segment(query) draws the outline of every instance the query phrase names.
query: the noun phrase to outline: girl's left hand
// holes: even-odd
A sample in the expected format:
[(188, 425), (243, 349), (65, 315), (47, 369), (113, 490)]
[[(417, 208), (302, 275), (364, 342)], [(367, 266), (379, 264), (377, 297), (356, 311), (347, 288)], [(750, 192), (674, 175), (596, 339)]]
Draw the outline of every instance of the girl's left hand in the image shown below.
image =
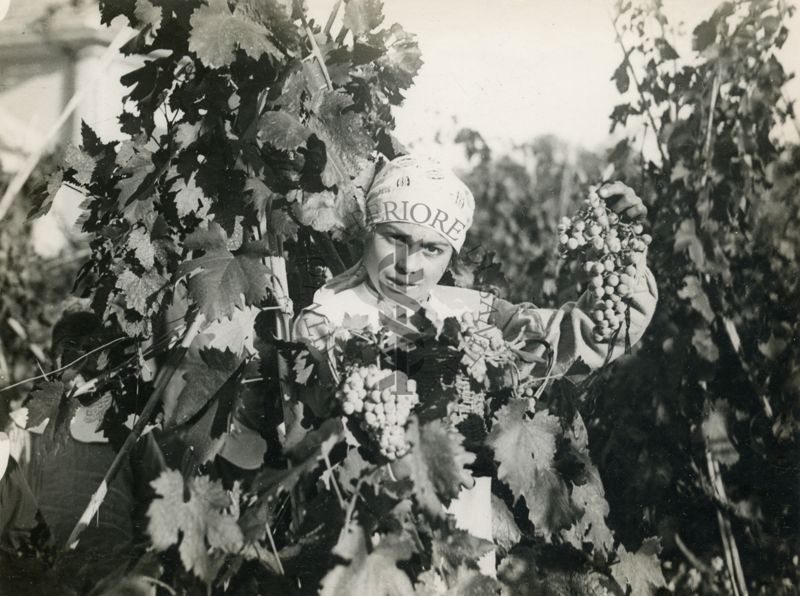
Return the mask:
[(630, 187), (619, 181), (607, 183), (597, 190), (598, 195), (604, 200), (612, 211), (632, 221), (639, 221), (645, 218), (647, 214), (647, 209), (642, 200)]

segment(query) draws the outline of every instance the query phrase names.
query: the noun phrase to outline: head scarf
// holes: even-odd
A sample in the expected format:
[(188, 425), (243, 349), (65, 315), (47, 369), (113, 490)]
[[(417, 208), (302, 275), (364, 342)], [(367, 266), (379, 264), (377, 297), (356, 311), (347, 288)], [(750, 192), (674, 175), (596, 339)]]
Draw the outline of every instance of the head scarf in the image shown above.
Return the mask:
[(475, 202), (472, 193), (454, 173), (432, 160), (406, 155), (391, 160), (376, 176), (366, 198), (366, 219), (368, 225), (393, 222), (405, 222), (427, 226), (443, 236), (453, 247), (457, 253), (463, 246), (467, 232), (473, 221)]

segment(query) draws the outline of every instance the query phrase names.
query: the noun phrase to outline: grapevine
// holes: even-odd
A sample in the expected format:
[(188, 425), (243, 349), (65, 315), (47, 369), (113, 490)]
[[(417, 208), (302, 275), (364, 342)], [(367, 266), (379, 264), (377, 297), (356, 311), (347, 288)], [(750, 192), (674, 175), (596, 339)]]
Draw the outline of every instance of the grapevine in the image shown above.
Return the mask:
[[(784, 72), (768, 46), (782, 44), (785, 10), (773, 2), (726, 3), (695, 31), (698, 61), (673, 69), (676, 53), (665, 39), (643, 40), (645, 27), (620, 27), (623, 36), (641, 35), (631, 52), (648, 54), (648, 72), (634, 81), (643, 101), (614, 108), (615, 124), (648, 112), (664, 163), (635, 163), (623, 141), (610, 157), (617, 176), (642, 196), (650, 209), (661, 305), (644, 348), (620, 363), (606, 386), (587, 384), (579, 362), (569, 370), (559, 368), (539, 326), (489, 325), (475, 313), (459, 316), (444, 339), (419, 342), (427, 358), (387, 352), (368, 334), (348, 345), (332, 374), (309, 357), (295, 361), (295, 396), (285, 366), (300, 348), (274, 314), (304, 307), (325, 279), (352, 264), (366, 191), (376, 159), (403, 151), (391, 136), (392, 114), (422, 63), (414, 37), (384, 19), (379, 1), (336, 2), (325, 29), (307, 15), (302, 2), (197, 0), (180, 3), (128, 0), (99, 3), (105, 23), (122, 16), (140, 33), (124, 49), (143, 65), (123, 78), (130, 94), (120, 121), (127, 140), (103, 141), (87, 124), (50, 186), (41, 213), (63, 182), (85, 193), (83, 227), (92, 252), (77, 286), (106, 332), (126, 343), (99, 348), (94, 368), (109, 406), (101, 429), (117, 452), (110, 466), (102, 444), (76, 450), (68, 430), (74, 404), (101, 396), (96, 384), (75, 385), (61, 368), (23, 399), (29, 423), (46, 422), (33, 471), (60, 489), (38, 493), (42, 527), (53, 543), (39, 550), (39, 530), (18, 514), (38, 507), (0, 507), (0, 546), (0, 592), (119, 593), (154, 584), (174, 594), (315, 593), (431, 593), (433, 576), (447, 593), (596, 593), (607, 589), (645, 596), (660, 590), (717, 595), (737, 583), (767, 594), (797, 583), (795, 492), (786, 480), (797, 445), (796, 275), (796, 173), (800, 152), (771, 144)], [(485, 258), (452, 280), (463, 287), (499, 289), (503, 297), (550, 307), (572, 297), (571, 278), (557, 297), (548, 241), (579, 180), (599, 178), (599, 154), (562, 167), (557, 143), (531, 143), (536, 164), (494, 159), (486, 149), (468, 184), (484, 205), (470, 233), (496, 247), (513, 287), (504, 295), (500, 269)], [(596, 340), (608, 341), (625, 328), (650, 239), (636, 223), (621, 223), (592, 190), (582, 212), (559, 227), (563, 257), (580, 262), (588, 274)], [(463, 486), (483, 475), (492, 477), (499, 582), (473, 569), (484, 551), (467, 532), (453, 530), (447, 512)], [(26, 495), (13, 453), (0, 483), (0, 495)], [(43, 553), (75, 547), (43, 568), (16, 544), (30, 544)], [(123, 424), (130, 415), (160, 428), (140, 437)], [(626, 59), (613, 77), (622, 93), (635, 73)], [(198, 343), (165, 344), (194, 321)], [(268, 444), (262, 461), (246, 459), (253, 435)], [(28, 349), (9, 321), (3, 348)], [(693, 465), (701, 437), (710, 481)], [(78, 518), (92, 519), (77, 542), (67, 533)], [(704, 519), (724, 542), (715, 545)], [(341, 325), (363, 329), (356, 316)], [(624, 13), (645, 14), (623, 2)], [(241, 474), (237, 460), (254, 465)], [(343, 11), (338, 34), (330, 28)]]
[(419, 397), (416, 391), (416, 382), (412, 379), (407, 379), (403, 373), (372, 365), (353, 367), (336, 394), (341, 403), (344, 414), (353, 419), (360, 420), (360, 426), (368, 435), (383, 457), (394, 460), (405, 455), (410, 448), (405, 436), (405, 426), (412, 411), (419, 402)]
[(590, 191), (582, 209), (573, 218), (563, 217), (558, 227), (562, 258), (579, 259), (585, 272), (590, 275), (591, 293), (594, 297), (594, 309), (591, 316), (595, 322), (593, 337), (595, 341), (607, 341), (617, 334), (627, 317), (631, 297), (644, 266), (644, 255), (653, 238), (644, 232), (642, 224), (625, 222), (605, 205), (597, 193), (598, 188), (594, 187)]
[(465, 312), (458, 318), (463, 342), (461, 348), (464, 354), (461, 361), (466, 371), (456, 375), (455, 384), (457, 399), (452, 408), (450, 420), (457, 425), (472, 413), (484, 419), (487, 415), (487, 389), (492, 389), (486, 370), (487, 365), (497, 369), (506, 369), (511, 373), (512, 389), (522, 397), (533, 397), (534, 391), (531, 380), (521, 381), (515, 351), (524, 348), (526, 329), (520, 329), (519, 333), (510, 341), (505, 339), (501, 330), (495, 326), (486, 324), (480, 325), (480, 315), (470, 312)]

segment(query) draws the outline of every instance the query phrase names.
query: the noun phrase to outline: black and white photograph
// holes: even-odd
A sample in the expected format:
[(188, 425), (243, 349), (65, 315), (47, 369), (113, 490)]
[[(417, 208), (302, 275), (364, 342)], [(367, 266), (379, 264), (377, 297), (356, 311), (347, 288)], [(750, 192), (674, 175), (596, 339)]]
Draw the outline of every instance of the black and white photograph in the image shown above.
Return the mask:
[(800, 596), (800, 117), (800, 12), (788, 0), (93, 0), (0, 0), (0, 596)]

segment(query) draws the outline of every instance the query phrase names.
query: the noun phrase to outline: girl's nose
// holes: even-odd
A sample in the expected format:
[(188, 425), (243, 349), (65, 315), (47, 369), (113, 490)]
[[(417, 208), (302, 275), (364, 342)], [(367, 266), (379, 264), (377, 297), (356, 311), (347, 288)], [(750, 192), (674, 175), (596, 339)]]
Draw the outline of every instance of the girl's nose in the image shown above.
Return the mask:
[[(410, 248), (402, 245), (395, 254), (395, 268), (397, 272), (403, 275), (421, 275), (421, 251)], [(418, 280), (412, 279), (412, 283)]]

